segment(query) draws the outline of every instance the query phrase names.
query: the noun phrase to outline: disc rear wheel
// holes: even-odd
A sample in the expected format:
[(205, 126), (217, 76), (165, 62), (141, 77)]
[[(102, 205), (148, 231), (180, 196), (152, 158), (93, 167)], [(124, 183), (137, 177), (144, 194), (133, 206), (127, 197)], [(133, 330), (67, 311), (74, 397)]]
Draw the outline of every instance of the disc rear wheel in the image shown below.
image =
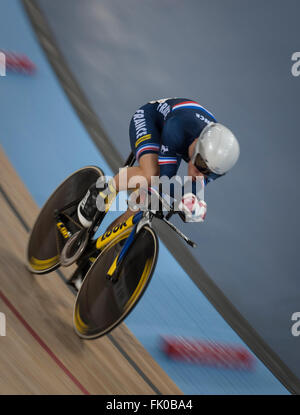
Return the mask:
[(53, 193), (49, 198), (41, 210), (32, 230), (30, 235), (27, 250), (27, 266), (30, 272), (42, 274), (52, 271), (60, 266), (60, 253), (63, 246), (63, 237), (57, 227), (57, 223), (55, 217), (55, 211), (59, 211), (65, 207), (71, 206), (64, 211), (64, 216), (68, 221), (74, 233), (82, 228), (78, 222), (76, 214), (77, 204), (84, 196), (90, 186), (97, 181), (98, 178), (104, 175), (101, 169), (95, 166), (87, 166), (78, 170), (68, 177)]

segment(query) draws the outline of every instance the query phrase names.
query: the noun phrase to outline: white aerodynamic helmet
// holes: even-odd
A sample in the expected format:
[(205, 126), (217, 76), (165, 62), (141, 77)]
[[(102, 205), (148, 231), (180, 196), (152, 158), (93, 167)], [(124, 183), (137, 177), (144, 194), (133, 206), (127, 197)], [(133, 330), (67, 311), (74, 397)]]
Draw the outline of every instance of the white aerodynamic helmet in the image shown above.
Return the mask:
[(219, 123), (210, 123), (204, 128), (199, 137), (196, 144), (194, 154), (192, 158), (192, 161), (199, 170), (205, 174), (211, 172), (221, 175), (229, 171), (235, 164), (239, 158), (240, 150), (239, 144), (234, 134), (225, 126)]

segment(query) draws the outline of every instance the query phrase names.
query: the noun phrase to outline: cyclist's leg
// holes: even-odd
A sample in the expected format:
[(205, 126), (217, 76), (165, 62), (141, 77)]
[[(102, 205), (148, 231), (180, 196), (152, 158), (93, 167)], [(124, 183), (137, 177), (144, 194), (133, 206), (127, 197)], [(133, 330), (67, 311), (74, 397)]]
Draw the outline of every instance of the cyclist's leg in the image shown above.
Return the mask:
[(135, 189), (139, 187), (150, 185), (159, 175), (158, 154), (156, 153), (148, 153), (142, 155), (139, 160), (139, 166), (137, 166), (121, 169), (119, 173), (114, 177), (116, 190), (119, 191), (131, 189)]
[(105, 232), (106, 232), (112, 229), (117, 225), (124, 222), (132, 215), (138, 212), (139, 211), (132, 211), (129, 207), (126, 211), (122, 214), (116, 219), (107, 227)]
[[(141, 186), (148, 186), (152, 183), (155, 186), (155, 179), (152, 178), (159, 176), (158, 155), (156, 154), (145, 154), (140, 157), (139, 163), (140, 165), (121, 170), (120, 173), (115, 176), (115, 181), (117, 190), (119, 191), (131, 189), (135, 189)], [(124, 222), (133, 214), (137, 213), (140, 209), (132, 210), (132, 208), (128, 208), (127, 210), (116, 219), (108, 226), (107, 230), (111, 229), (119, 223)], [(145, 179), (140, 181), (139, 181), (138, 177)], [(134, 186), (130, 187), (130, 182), (132, 182)], [(138, 204), (140, 199), (136, 198)]]

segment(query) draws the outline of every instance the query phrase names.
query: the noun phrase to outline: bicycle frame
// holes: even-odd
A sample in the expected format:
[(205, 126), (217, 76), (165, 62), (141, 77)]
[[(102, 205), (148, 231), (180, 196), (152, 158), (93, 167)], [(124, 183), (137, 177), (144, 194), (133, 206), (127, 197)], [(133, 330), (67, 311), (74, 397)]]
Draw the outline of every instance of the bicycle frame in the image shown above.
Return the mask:
[(108, 279), (112, 279), (113, 275), (117, 270), (131, 245), (134, 240), (134, 236), (136, 233), (138, 224), (142, 219), (144, 215), (144, 212), (139, 212), (129, 217), (125, 222), (115, 226), (112, 230), (107, 231), (96, 240), (96, 248), (101, 251), (112, 241), (121, 234), (131, 229), (131, 231), (120, 253), (116, 257), (107, 274)]
[[(101, 251), (102, 249), (117, 237), (124, 232), (124, 229), (132, 229), (120, 253), (116, 257), (110, 268), (107, 273), (107, 278), (113, 280), (113, 274), (115, 274), (122, 261), (133, 242), (135, 234), (146, 224), (150, 226), (154, 216), (165, 222), (174, 231), (186, 241), (190, 246), (194, 247), (197, 245), (192, 241), (185, 235), (173, 224), (169, 222), (166, 218), (170, 218), (173, 214), (178, 213), (171, 209), (168, 213), (165, 218), (162, 211), (154, 212), (149, 210), (141, 211), (131, 216), (124, 222), (116, 226), (112, 229), (106, 232), (101, 236), (97, 240), (96, 244), (96, 248)], [(161, 198), (160, 194), (158, 198)]]
[(117, 225), (113, 228), (105, 232), (100, 236), (97, 238), (96, 243), (96, 248), (101, 251), (108, 244), (118, 236), (126, 230), (127, 230), (134, 226), (140, 220), (142, 216), (142, 212), (138, 212), (140, 213), (134, 214), (131, 216), (124, 222)]
[[(104, 212), (98, 211), (91, 226), (86, 231), (86, 241), (90, 241), (83, 248), (82, 254), (78, 258), (77, 265), (90, 263), (94, 261), (94, 255), (98, 256), (103, 250), (107, 246), (123, 233), (128, 234), (124, 245), (112, 264), (107, 273), (107, 278), (114, 281), (113, 275), (115, 274), (121, 264), (123, 259), (134, 241), (134, 237), (145, 224), (151, 226), (153, 216), (163, 221), (174, 231), (186, 241), (190, 246), (194, 247), (197, 245), (186, 236), (173, 224), (167, 220), (177, 213), (184, 222), (184, 215), (180, 212), (174, 210), (156, 189), (148, 188), (148, 193), (157, 197), (159, 201), (159, 211), (152, 211), (147, 208), (132, 215), (125, 221), (117, 225), (111, 229), (105, 232), (95, 240), (93, 238), (102, 222), (109, 208)], [(76, 206), (80, 201), (76, 201), (55, 212), (56, 223), (57, 229), (65, 239), (69, 239), (71, 235), (64, 223), (63, 216), (66, 209), (74, 205)], [(135, 159), (132, 152), (126, 161), (125, 166), (133, 166)], [(163, 209), (168, 212), (164, 216)], [(85, 231), (82, 228), (81, 232)]]

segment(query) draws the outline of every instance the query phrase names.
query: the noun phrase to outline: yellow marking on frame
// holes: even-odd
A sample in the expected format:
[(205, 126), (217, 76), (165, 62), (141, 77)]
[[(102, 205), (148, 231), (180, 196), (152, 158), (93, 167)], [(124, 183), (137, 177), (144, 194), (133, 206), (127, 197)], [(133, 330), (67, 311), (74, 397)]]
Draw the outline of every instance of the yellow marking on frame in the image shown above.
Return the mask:
[(151, 134), (146, 134), (148, 135), (145, 135), (141, 137), (136, 141), (135, 146), (135, 147), (139, 147), (138, 146), (140, 143), (149, 139), (151, 139)]
[(106, 232), (101, 236), (97, 239), (96, 246), (97, 249), (101, 249), (114, 239), (115, 239), (115, 237), (119, 235), (125, 231), (133, 226), (133, 222), (132, 222), (134, 215), (131, 215), (127, 220), (127, 221), (117, 225), (111, 230)]
[(152, 257), (148, 259), (145, 265), (144, 271), (136, 288), (132, 295), (126, 304), (124, 308), (126, 310), (131, 307), (132, 303), (133, 304), (143, 288), (150, 271), (153, 259), (153, 257)]
[(68, 232), (66, 228), (62, 222), (58, 222), (57, 225), (57, 227), (64, 238), (67, 239), (71, 236), (70, 232)]

